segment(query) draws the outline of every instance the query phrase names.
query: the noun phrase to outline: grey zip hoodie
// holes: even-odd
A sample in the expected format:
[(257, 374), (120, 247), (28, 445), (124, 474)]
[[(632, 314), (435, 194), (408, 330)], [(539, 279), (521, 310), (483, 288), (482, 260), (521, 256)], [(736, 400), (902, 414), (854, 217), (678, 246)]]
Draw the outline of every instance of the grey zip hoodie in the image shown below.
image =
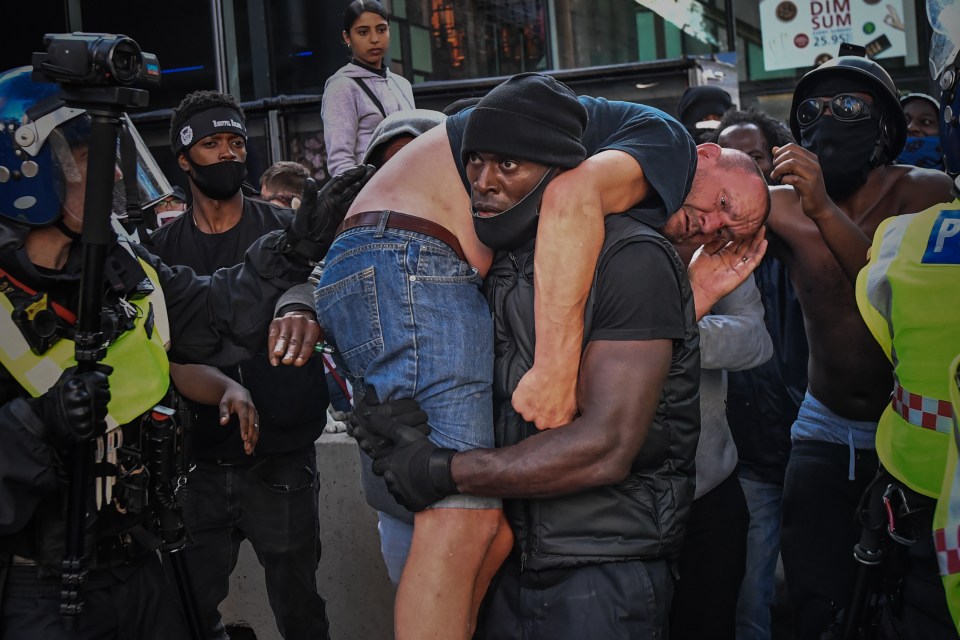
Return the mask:
[(701, 433), (696, 455), (696, 499), (713, 489), (733, 473), (737, 463), (737, 452), (726, 417), (727, 372), (752, 368), (769, 360), (773, 352), (772, 342), (764, 324), (764, 311), (754, 278), (751, 274), (746, 281), (716, 304), (699, 322), (701, 358), (700, 404), (701, 408)]
[(411, 85), (407, 79), (386, 69), (385, 77), (356, 64), (348, 63), (326, 81), (321, 107), (327, 159), (327, 170), (329, 175), (334, 176), (361, 162), (372, 133), (384, 116), (353, 78), (360, 78), (379, 100), (387, 114), (415, 108)]

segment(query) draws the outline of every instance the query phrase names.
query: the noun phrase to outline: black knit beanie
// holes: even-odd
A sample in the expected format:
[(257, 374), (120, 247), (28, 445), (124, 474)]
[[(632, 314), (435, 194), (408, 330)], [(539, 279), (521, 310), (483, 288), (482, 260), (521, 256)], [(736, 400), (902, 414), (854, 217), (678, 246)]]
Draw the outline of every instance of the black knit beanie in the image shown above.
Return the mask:
[(733, 106), (732, 99), (729, 93), (719, 87), (710, 85), (687, 87), (681, 97), (677, 108), (679, 121), (689, 129), (710, 115), (722, 116), (725, 112)]
[(494, 88), (480, 100), (467, 118), (461, 149), (461, 158), (465, 166), (470, 152), (487, 152), (514, 159), (531, 161), (548, 166), (573, 168), (586, 158), (586, 151), (581, 141), (588, 119), (586, 110), (569, 87), (549, 76), (536, 73), (522, 73), (514, 76)]

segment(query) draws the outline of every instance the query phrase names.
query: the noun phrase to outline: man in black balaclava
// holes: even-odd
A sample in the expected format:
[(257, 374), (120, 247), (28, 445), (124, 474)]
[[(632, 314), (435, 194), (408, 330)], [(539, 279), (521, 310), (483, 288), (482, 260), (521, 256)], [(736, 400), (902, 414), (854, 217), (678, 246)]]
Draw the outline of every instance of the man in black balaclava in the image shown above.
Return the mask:
[[(905, 134), (902, 111), (899, 105), (890, 100), (889, 89), (882, 81), (887, 78), (867, 74), (830, 74), (828, 69), (800, 84), (795, 93), (791, 122), (796, 138), (804, 148), (816, 154), (819, 161), (827, 194), (835, 201), (842, 201), (862, 186), (871, 170), (891, 162), (897, 154), (890, 151), (895, 147), (902, 147)], [(880, 66), (873, 64), (865, 69), (874, 69)]]
[(792, 432), (793, 445), (784, 483), (781, 548), (787, 583), (796, 614), (797, 639), (819, 638), (849, 601), (855, 568), (851, 550), (861, 530), (851, 515), (877, 468), (875, 445), (876, 423), (889, 400), (892, 384), (890, 363), (860, 318), (853, 287), (879, 223), (892, 216), (918, 211), (950, 198), (950, 180), (941, 172), (891, 164), (903, 147), (907, 127), (894, 82), (878, 63), (856, 56), (840, 56), (807, 73), (797, 85), (790, 116), (791, 130), (799, 143), (775, 148), (772, 178), (783, 186), (771, 188), (773, 203), (768, 228), (777, 241), (770, 245), (788, 270), (802, 309), (810, 350), (808, 389)]

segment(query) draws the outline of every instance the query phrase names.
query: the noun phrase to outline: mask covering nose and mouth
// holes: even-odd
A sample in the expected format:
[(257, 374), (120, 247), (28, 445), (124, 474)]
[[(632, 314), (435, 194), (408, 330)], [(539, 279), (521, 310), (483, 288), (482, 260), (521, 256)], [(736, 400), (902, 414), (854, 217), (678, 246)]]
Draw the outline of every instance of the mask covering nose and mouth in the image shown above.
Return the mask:
[(939, 136), (908, 136), (903, 150), (896, 160), (897, 164), (905, 164), (923, 168), (928, 168), (943, 171), (944, 167), (942, 150)]
[(193, 160), (187, 157), (188, 162), (191, 168), (191, 175), (195, 184), (202, 193), (213, 200), (225, 200), (236, 194), (240, 189), (247, 172), (245, 163), (229, 160), (207, 165), (196, 164)]
[(487, 246), (495, 250), (513, 250), (521, 247), (535, 237), (539, 218), (539, 207), (545, 190), (549, 183), (557, 173), (557, 168), (549, 168), (533, 190), (513, 206), (498, 214), (488, 217), (480, 217), (475, 209), (472, 212), (475, 230), (480, 241)]
[(831, 199), (840, 200), (853, 193), (865, 183), (869, 172), (874, 166), (871, 161), (878, 139), (879, 122), (873, 114), (869, 119), (856, 122), (843, 122), (825, 115), (801, 131), (801, 146), (817, 155), (823, 176), (826, 190)]
[(802, 147), (816, 154), (820, 164), (827, 193), (832, 200), (841, 200), (855, 192), (865, 183), (870, 171), (881, 163), (877, 158), (881, 151), (882, 124), (885, 106), (877, 94), (877, 89), (868, 80), (848, 75), (839, 75), (825, 78), (807, 90), (803, 98), (822, 96), (834, 96), (845, 93), (859, 93), (872, 96), (869, 117), (862, 120), (850, 121), (837, 120), (832, 114), (824, 113), (810, 125), (800, 128), (800, 143)]
[(206, 165), (198, 165), (189, 155), (190, 148), (204, 138), (217, 133), (225, 133), (237, 135), (247, 141), (247, 134), (244, 117), (241, 112), (232, 107), (219, 105), (196, 113), (184, 122), (171, 141), (175, 158), (182, 152), (190, 168), (189, 174), (199, 190), (206, 196), (215, 200), (227, 200), (239, 191), (246, 176), (246, 167), (244, 162), (229, 160)]

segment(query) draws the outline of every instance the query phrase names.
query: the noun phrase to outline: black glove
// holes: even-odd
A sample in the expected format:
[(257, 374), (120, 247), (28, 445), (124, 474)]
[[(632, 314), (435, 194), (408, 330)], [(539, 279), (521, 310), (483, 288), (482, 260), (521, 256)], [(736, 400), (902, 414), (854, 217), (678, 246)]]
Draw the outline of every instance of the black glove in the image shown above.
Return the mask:
[(372, 165), (362, 165), (354, 167), (335, 177), (318, 192), (316, 183), (311, 177), (306, 180), (301, 204), (286, 234), (286, 239), (283, 246), (283, 252), (294, 261), (311, 263), (320, 262), (333, 241), (337, 229), (343, 220), (353, 200), (375, 171)]
[[(347, 433), (356, 439), (360, 448), (372, 458), (377, 459), (389, 448), (410, 443), (414, 439), (429, 435), (431, 429), (427, 421), (427, 415), (413, 399), (400, 399), (381, 404), (373, 387), (368, 385), (363, 396), (354, 398), (354, 409), (347, 423)], [(412, 428), (412, 431), (399, 432), (400, 427)]]
[(398, 438), (406, 441), (404, 444), (385, 450), (381, 456), (373, 462), (373, 470), (376, 475), (383, 476), (389, 491), (400, 505), (411, 511), (417, 512), (448, 496), (460, 493), (451, 475), (451, 463), (456, 450), (438, 447), (420, 432), (411, 427), (398, 426), (394, 429)]
[(84, 442), (104, 434), (106, 430), (107, 405), (110, 399), (108, 376), (112, 373), (112, 367), (98, 363), (93, 371), (81, 373), (74, 367), (66, 370), (56, 384), (34, 401), (34, 408), (47, 428), (47, 437), (51, 444), (58, 448), (65, 448), (79, 442)]

